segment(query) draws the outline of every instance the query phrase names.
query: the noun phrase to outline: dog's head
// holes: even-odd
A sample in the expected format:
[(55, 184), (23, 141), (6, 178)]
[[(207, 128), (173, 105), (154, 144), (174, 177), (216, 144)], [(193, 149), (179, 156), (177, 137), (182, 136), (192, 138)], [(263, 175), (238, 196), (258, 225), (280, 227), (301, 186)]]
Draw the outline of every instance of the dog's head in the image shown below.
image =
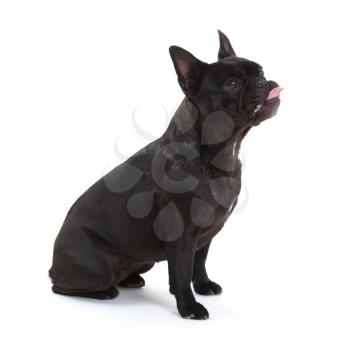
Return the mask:
[(257, 63), (243, 58), (237, 57), (228, 39), (223, 33), (219, 31), (220, 46), (217, 62), (210, 64), (205, 63), (199, 60), (186, 50), (176, 46), (171, 46), (169, 50), (172, 58), (181, 88), (190, 101), (197, 105), (202, 114), (207, 114), (217, 111), (224, 111), (230, 114), (234, 121), (236, 126), (255, 125), (275, 115), (280, 103), (279, 95), (282, 89), (276, 82), (266, 79), (262, 67)]

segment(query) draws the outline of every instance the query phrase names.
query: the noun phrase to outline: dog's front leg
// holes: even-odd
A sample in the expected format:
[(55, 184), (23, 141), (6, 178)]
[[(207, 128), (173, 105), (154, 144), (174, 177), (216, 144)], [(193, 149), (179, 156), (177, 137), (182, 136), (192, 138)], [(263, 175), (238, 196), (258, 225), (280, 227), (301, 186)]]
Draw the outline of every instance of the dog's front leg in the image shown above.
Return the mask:
[(183, 318), (200, 319), (208, 319), (209, 314), (205, 307), (196, 301), (191, 288), (191, 282), (195, 250), (196, 235), (194, 230), (187, 229), (179, 239), (175, 241), (165, 243), (166, 248), (169, 272), (169, 279), (170, 291), (176, 296), (177, 307), (180, 314)]
[(194, 289), (198, 294), (205, 295), (214, 295), (221, 294), (222, 290), (221, 286), (214, 282), (210, 280), (207, 274), (205, 265), (210, 245), (210, 241), (209, 243), (200, 249), (196, 251), (194, 259), (193, 272), (192, 280)]

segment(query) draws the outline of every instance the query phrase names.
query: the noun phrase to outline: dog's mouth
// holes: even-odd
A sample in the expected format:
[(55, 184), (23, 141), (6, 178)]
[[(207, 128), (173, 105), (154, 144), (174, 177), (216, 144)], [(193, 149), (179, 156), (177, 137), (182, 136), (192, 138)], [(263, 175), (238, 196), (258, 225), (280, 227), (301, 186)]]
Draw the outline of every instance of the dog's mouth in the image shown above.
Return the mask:
[(279, 98), (281, 91), (282, 93), (283, 88), (279, 86), (276, 86), (270, 90), (266, 98), (263, 102), (258, 104), (255, 109), (251, 116), (253, 118), (260, 122), (266, 119), (273, 117), (277, 112), (280, 102), (280, 98)]
[(268, 95), (266, 100), (268, 101), (269, 100), (276, 98), (278, 98), (280, 94), (283, 89), (282, 87), (278, 86), (276, 87), (271, 90), (270, 91)]

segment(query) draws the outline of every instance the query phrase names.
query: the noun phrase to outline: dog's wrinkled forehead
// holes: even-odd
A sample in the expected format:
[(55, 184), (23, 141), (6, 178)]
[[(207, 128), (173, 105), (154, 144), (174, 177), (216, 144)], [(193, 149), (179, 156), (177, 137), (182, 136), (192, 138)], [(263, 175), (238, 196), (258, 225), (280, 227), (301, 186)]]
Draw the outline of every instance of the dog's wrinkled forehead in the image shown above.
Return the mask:
[(217, 65), (214, 69), (216, 72), (220, 71), (224, 74), (232, 75), (233, 77), (249, 78), (247, 79), (261, 77), (263, 74), (263, 70), (261, 66), (257, 63), (244, 58), (238, 57), (230, 57), (223, 59), (216, 63), (212, 64), (212, 66)]
[(242, 81), (246, 80), (255, 79), (263, 76), (263, 72), (262, 67), (258, 64), (254, 62), (244, 58), (236, 57), (229, 57), (208, 65), (203, 81), (203, 85), (215, 85), (219, 87), (229, 78), (236, 78)]

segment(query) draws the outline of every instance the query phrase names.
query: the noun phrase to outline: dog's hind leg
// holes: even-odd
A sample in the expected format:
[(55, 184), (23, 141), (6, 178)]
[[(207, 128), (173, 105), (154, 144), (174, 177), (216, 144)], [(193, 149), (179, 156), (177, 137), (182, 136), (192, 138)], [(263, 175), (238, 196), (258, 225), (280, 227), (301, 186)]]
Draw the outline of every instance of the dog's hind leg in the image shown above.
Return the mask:
[(88, 297), (96, 299), (112, 299), (118, 296), (118, 290), (113, 286), (117, 282), (120, 274), (120, 258), (114, 255), (108, 254), (102, 251), (91, 248), (83, 248), (77, 249), (76, 247), (73, 249), (65, 249), (55, 252), (53, 261), (53, 265), (50, 271), (50, 275), (53, 283), (52, 292), (60, 294), (74, 296)]
[(100, 291), (90, 291), (92, 292), (86, 291), (87, 292), (75, 290), (60, 289), (60, 288), (53, 285), (52, 287), (52, 291), (57, 294), (82, 297), (97, 299), (102, 300), (112, 299), (116, 298), (119, 294), (118, 290), (115, 287), (111, 287), (108, 289)]

